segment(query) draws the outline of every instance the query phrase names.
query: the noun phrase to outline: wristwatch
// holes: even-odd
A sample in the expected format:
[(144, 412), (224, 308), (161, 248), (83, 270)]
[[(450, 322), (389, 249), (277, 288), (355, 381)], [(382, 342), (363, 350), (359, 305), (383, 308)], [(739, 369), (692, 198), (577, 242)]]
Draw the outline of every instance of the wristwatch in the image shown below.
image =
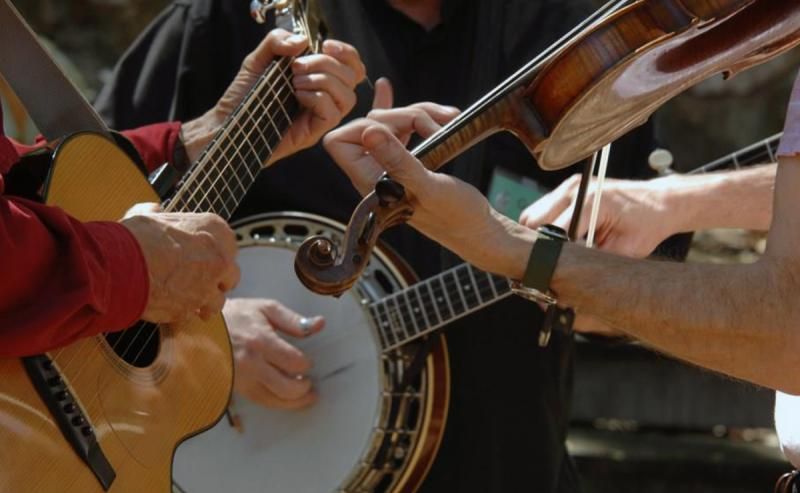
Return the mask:
[(557, 303), (556, 297), (550, 289), (550, 285), (564, 242), (568, 241), (568, 235), (562, 228), (550, 224), (537, 227), (537, 238), (532, 248), (524, 276), (521, 281), (510, 280), (510, 285), (512, 292), (526, 299), (551, 305)]

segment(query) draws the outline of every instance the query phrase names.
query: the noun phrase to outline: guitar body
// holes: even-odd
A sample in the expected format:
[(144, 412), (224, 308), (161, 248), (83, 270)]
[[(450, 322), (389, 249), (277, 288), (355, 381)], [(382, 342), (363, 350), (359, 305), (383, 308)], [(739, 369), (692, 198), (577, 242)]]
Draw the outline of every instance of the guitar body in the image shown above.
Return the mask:
[[(112, 343), (103, 335), (81, 340), (48, 354), (79, 407), (88, 419), (100, 448), (116, 474), (109, 492), (166, 492), (170, 490), (172, 456), (177, 445), (187, 438), (213, 425), (223, 413), (232, 387), (232, 358), (229, 340), (222, 316), (218, 315), (207, 322), (194, 320), (181, 326), (159, 327), (148, 333), (156, 346), (149, 361), (133, 363), (129, 341)], [(0, 359), (0, 492), (84, 492), (104, 491), (98, 479), (65, 438), (49, 410), (34, 387), (20, 359)], [(47, 185), (46, 200), (49, 205), (58, 206), (82, 221), (117, 221), (135, 203), (160, 201), (140, 170), (124, 152), (103, 136), (85, 133), (66, 138), (55, 151), (53, 168)], [(116, 352), (128, 353), (125, 358)]]

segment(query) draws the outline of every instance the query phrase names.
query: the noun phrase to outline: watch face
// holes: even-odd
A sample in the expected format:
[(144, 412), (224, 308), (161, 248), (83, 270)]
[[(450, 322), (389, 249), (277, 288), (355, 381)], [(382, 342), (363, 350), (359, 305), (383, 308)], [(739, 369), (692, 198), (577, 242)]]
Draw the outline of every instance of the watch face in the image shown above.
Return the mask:
[(567, 232), (563, 229), (557, 226), (550, 224), (545, 224), (537, 229), (542, 233), (547, 235), (551, 237), (561, 239), (568, 242)]

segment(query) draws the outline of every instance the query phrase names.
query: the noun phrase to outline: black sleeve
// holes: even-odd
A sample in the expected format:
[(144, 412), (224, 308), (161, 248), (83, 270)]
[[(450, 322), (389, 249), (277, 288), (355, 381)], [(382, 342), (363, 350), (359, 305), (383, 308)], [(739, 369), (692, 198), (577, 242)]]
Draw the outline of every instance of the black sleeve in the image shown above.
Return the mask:
[(263, 25), (255, 23), (249, 15), (248, 3), (240, 0), (174, 0), (145, 30), (128, 49), (116, 66), (111, 80), (102, 90), (96, 102), (98, 110), (112, 128), (125, 129), (166, 120), (184, 121), (197, 117), (212, 107), (223, 93), (237, 72), (245, 56), (255, 48), (275, 23), (272, 17)]
[(95, 103), (96, 108), (111, 128), (128, 129), (147, 124), (171, 119), (171, 110), (176, 84), (178, 67), (182, 42), (187, 28), (188, 4), (183, 2), (175, 2), (166, 8), (131, 45), (115, 67), (111, 80), (103, 87)]

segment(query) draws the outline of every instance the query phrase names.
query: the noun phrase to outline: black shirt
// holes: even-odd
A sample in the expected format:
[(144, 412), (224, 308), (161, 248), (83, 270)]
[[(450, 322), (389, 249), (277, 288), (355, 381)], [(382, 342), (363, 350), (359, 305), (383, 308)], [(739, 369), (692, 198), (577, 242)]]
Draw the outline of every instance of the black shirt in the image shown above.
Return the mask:
[[(572, 338), (556, 333), (546, 349), (537, 346), (537, 336), (542, 317), (537, 305), (512, 297), (448, 326), (447, 330), (452, 378), (452, 391), (447, 426), (440, 452), (422, 490), (428, 492), (554, 492), (577, 491), (577, 476), (565, 448), (571, 386)], [(322, 0), (332, 36), (358, 47), (372, 81), (387, 75), (394, 83), (397, 106), (428, 100), (465, 108), (577, 23), (588, 12), (584, 1), (544, 0), (443, 0), (441, 24), (428, 32), (381, 0)], [(210, 108), (228, 85), (244, 57), (269, 30), (249, 19), (246, 0), (179, 0), (169, 7), (129, 49), (97, 103), (112, 128), (127, 128), (164, 119), (190, 119)], [(360, 198), (346, 178), (318, 145), (262, 172), (235, 216), (240, 217), (265, 211), (298, 210), (321, 214), (345, 223)], [(486, 190), (495, 163), (551, 188), (575, 171), (547, 172), (539, 170), (525, 148), (510, 135), (498, 135), (472, 149), (444, 169)], [(458, 261), (409, 227), (399, 227), (382, 236), (425, 278)], [(644, 176), (647, 153), (652, 149), (652, 130), (646, 127), (613, 148), (610, 175), (625, 177)], [(359, 104), (349, 118), (365, 115), (372, 99), (371, 89), (366, 83), (358, 87)]]

